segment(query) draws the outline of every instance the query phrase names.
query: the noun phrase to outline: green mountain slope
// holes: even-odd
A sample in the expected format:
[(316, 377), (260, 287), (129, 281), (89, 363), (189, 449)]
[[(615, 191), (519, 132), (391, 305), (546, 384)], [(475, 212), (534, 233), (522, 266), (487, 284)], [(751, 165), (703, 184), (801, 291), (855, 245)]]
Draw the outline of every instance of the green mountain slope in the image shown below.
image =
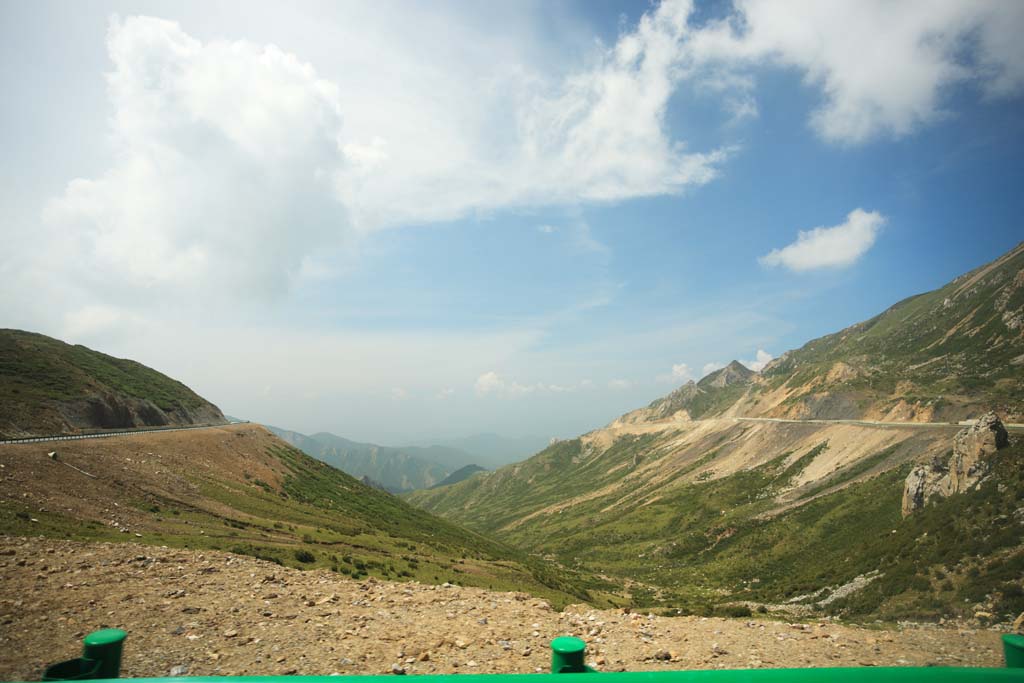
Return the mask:
[(695, 383), (691, 381), (669, 395), (623, 418), (634, 423), (727, 416), (773, 417), (791, 419), (860, 419), (890, 421), (961, 421), (994, 409), (1010, 422), (1024, 422), (1024, 242), (996, 260), (958, 278), (939, 289), (903, 300), (874, 318), (812, 341), (770, 362), (760, 373), (752, 373), (736, 361)]
[(43, 335), (4, 328), (0, 333), (0, 439), (39, 434), (69, 433), (83, 430), (151, 426), (224, 423), (225, 419), (220, 410), (181, 383), (132, 360), (114, 358), (79, 345), (71, 345)]
[(1024, 242), (999, 259), (962, 276), (939, 289), (901, 301), (874, 318), (813, 341), (771, 363), (762, 373), (763, 386), (768, 393), (781, 387), (800, 388), (789, 393), (781, 406), (787, 414), (830, 417), (828, 403), (838, 407), (843, 417), (867, 415), (956, 421), (994, 408), (1014, 422), (1024, 411)]
[(430, 488), (436, 488), (444, 486), (448, 486), (462, 481), (480, 472), (485, 472), (486, 469), (477, 465), (467, 465), (457, 470), (449, 475), (443, 480)]
[(297, 450), (258, 425), (242, 424), (199, 430), (61, 443), (57, 461), (46, 457), (46, 448), (34, 444), (0, 446), (4, 476), (0, 483), (0, 534), (35, 535), (109, 541), (131, 541), (191, 548), (213, 548), (253, 555), (291, 566), (329, 568), (343, 574), (438, 583), (443, 582), (533, 592), (560, 605), (599, 596), (586, 592), (599, 584), (415, 508)]
[(1019, 416), (1022, 297), (1024, 248), (1020, 248), (934, 292), (897, 305), (876, 318), (792, 351), (756, 375), (737, 362), (580, 438), (556, 443), (525, 461), (442, 488), (409, 494), (412, 503), (517, 545), (544, 553), (571, 567), (615, 577), (630, 585), (633, 602), (699, 611), (736, 610), (787, 602), (815, 603), (858, 576), (866, 587), (809, 609), (891, 617), (966, 613), (976, 604), (991, 603), (992, 609), (1017, 609), (1020, 593), (1004, 583), (1024, 552), (1018, 509), (1023, 496), (1020, 436), (999, 457), (998, 472), (981, 489), (942, 500), (922, 514), (901, 518), (902, 485), (913, 463), (948, 457), (959, 427), (767, 421), (742, 417), (849, 417), (919, 421), (928, 417), (974, 417), (992, 406)]

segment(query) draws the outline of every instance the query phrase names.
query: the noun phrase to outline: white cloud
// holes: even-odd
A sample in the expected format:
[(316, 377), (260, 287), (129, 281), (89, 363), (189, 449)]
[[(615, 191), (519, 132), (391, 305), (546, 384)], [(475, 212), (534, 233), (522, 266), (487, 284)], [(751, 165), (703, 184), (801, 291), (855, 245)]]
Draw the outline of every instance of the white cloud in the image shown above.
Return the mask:
[(76, 179), (45, 208), (47, 250), (78, 285), (98, 289), (111, 299), (125, 299), (123, 292), (146, 290), (146, 297), (180, 296), (183, 291), (212, 290), (278, 295), (289, 287), (317, 248), (334, 243), (347, 225), (344, 208), (337, 200), (335, 186), (345, 163), (338, 142), (342, 123), (338, 89), (318, 76), (312, 67), (275, 47), (217, 41), (204, 44), (188, 36), (174, 22), (137, 17), (111, 21), (107, 48), (115, 69), (108, 75), (117, 162), (97, 179)]
[[(978, 84), (986, 95), (994, 97), (1016, 95), (1024, 84), (1024, 48), (1017, 37), (1024, 28), (1024, 2), (976, 2), (972, 0), (908, 0), (897, 3), (878, 0), (839, 3), (799, 0), (787, 3), (784, 12), (772, 0), (740, 0), (734, 14), (695, 33), (690, 42), (694, 62), (743, 71), (746, 65), (774, 64), (799, 69), (806, 83), (820, 89), (825, 101), (811, 116), (811, 125), (823, 139), (844, 144), (861, 143), (881, 135), (903, 136), (943, 115), (944, 98), (950, 85), (969, 81)], [(730, 93), (749, 94), (751, 87), (731, 89)]]
[(397, 388), (392, 388), (390, 394), (392, 399), (398, 401), (405, 400), (409, 398), (409, 393), (406, 389), (399, 387), (395, 387)]
[(582, 388), (588, 388), (591, 384), (588, 380), (584, 380), (578, 385), (569, 386), (554, 384), (547, 384), (540, 382), (533, 384), (523, 384), (514, 379), (503, 376), (494, 371), (489, 371), (480, 375), (477, 379), (474, 386), (475, 391), (478, 396), (492, 395), (507, 398), (514, 398), (529, 394), (539, 393), (558, 394), (574, 392)]
[(454, 395), (455, 391), (454, 388), (449, 387), (445, 387), (438, 391), (434, 397), (438, 400), (444, 400), (449, 398)]
[(786, 247), (778, 248), (759, 258), (760, 263), (769, 267), (782, 266), (794, 271), (803, 271), (821, 268), (834, 268), (850, 266), (862, 257), (874, 243), (878, 233), (887, 219), (878, 212), (867, 212), (859, 208), (848, 214), (846, 222), (833, 227), (818, 227), (805, 231), (799, 231), (797, 240)]
[[(440, 53), (411, 20), (393, 29), (412, 41), (394, 39), (373, 45), (371, 61), (360, 50), (368, 36), (387, 36), (389, 9), (357, 31), (352, 21), (337, 29), (352, 39), (337, 41), (338, 60), (352, 68), (333, 71), (330, 80), (294, 53), (241, 40), (198, 41), (175, 22), (149, 17), (112, 18), (108, 34), (110, 118), (116, 161), (96, 177), (74, 179), (45, 209), (45, 230), (33, 236), (31, 252), (47, 254), (45, 262), (18, 268), (63, 273), (69, 290), (96, 294), (113, 304), (151, 306), (160, 298), (181, 298), (184, 292), (278, 296), (300, 282), (331, 277), (330, 255), (364, 230), (449, 219), (502, 208), (614, 200), (678, 192), (713, 180), (729, 153), (726, 149), (691, 152), (669, 134), (664, 120), (668, 102), (685, 75), (680, 63), (689, 5), (670, 2), (651, 10), (613, 45), (551, 61), (529, 52), (534, 37), (525, 35), (518, 46), (498, 45), (465, 22), (439, 21), (457, 37)], [(582, 221), (572, 229), (577, 246), (593, 251), (607, 252)], [(479, 44), (500, 51), (491, 63), (477, 54)]]
[(608, 388), (615, 390), (624, 390), (632, 388), (633, 384), (631, 381), (624, 379), (613, 379), (608, 382)]
[(757, 349), (755, 356), (755, 360), (742, 360), (738, 361), (751, 370), (759, 372), (774, 358), (772, 354), (770, 354), (762, 349)]
[(704, 377), (716, 370), (720, 369), (725, 366), (723, 363), (714, 362), (710, 362), (705, 364), (702, 368), (701, 373), (701, 377)]
[(504, 378), (494, 371), (489, 371), (480, 375), (475, 382), (475, 390), (478, 396), (492, 395), (503, 396), (518, 396), (536, 391), (538, 387), (537, 385), (523, 385), (514, 380)]
[(657, 376), (656, 381), (663, 383), (684, 383), (693, 379), (693, 373), (686, 363), (672, 364), (671, 372)]
[(557, 231), (559, 229), (556, 227), (548, 224), (538, 225), (537, 230), (540, 232), (546, 234), (551, 234)]

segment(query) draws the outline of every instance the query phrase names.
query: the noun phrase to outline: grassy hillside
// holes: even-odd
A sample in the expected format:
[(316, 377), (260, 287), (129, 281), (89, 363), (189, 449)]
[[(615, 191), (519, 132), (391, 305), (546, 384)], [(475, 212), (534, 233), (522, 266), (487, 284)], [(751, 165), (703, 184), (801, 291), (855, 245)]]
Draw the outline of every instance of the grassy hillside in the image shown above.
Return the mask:
[(447, 476), (446, 478), (431, 488), (435, 488), (443, 486), (447, 486), (458, 483), (467, 479), (480, 472), (487, 471), (478, 465), (466, 465)]
[(70, 345), (43, 335), (16, 330), (0, 329), (0, 436), (12, 437), (118, 427), (224, 422), (224, 418), (219, 409), (179, 382), (132, 360), (114, 358), (79, 345)]
[(561, 604), (600, 597), (601, 584), (530, 557), (525, 553), (418, 510), (393, 496), (370, 487), (284, 443), (257, 425), (237, 425), (223, 428), (61, 444), (58, 462), (45, 457), (45, 447), (29, 445), (0, 446), (0, 460), (5, 475), (0, 484), (0, 534), (47, 536), (95, 540), (128, 540), (181, 547), (223, 549), (298, 567), (326, 567), (353, 577), (367, 576), (432, 583), (449, 582), (505, 590), (527, 590)]
[(1014, 422), (1024, 416), (1024, 243), (996, 261), (959, 278), (943, 288), (900, 302), (879, 316), (789, 352), (756, 375), (735, 362), (581, 438), (554, 444), (528, 460), (448, 486), (409, 495), (412, 503), (509, 542), (543, 552), (569, 566), (614, 577), (629, 585), (633, 602), (694, 611), (735, 610), (786, 602), (811, 606), (856, 577), (867, 586), (844, 597), (845, 589), (814, 609), (888, 618), (1019, 610), (1024, 585), (1010, 578), (1022, 565), (1021, 502), (1024, 498), (1019, 439), (999, 459), (997, 476), (979, 490), (951, 498), (905, 520), (901, 518), (902, 485), (911, 463), (948, 455), (957, 428), (939, 425), (923, 428), (742, 421), (731, 417), (856, 418), (891, 422), (960, 420), (994, 408)]
[(801, 419), (862, 419), (888, 421), (958, 422), (994, 409), (1009, 422), (1024, 422), (1024, 242), (994, 261), (956, 279), (940, 289), (908, 298), (871, 319), (812, 341), (777, 358), (756, 375), (736, 362), (623, 417), (628, 422), (655, 422), (683, 418), (701, 419), (731, 415)]
[(765, 392), (784, 387), (796, 388), (784, 401), (790, 413), (824, 416), (814, 397), (824, 391), (843, 398), (843, 417), (857, 417), (871, 406), (882, 416), (902, 401), (932, 419), (963, 419), (994, 408), (1014, 422), (1024, 411), (1024, 243), (997, 260), (960, 277), (940, 289), (903, 300), (876, 317), (833, 334), (812, 341), (770, 364), (761, 374)]
[[(927, 445), (919, 435), (811, 477), (810, 472), (830, 455), (829, 441), (767, 456), (748, 467), (718, 476), (717, 467), (728, 468), (736, 432), (724, 432), (721, 447), (688, 456), (670, 467), (673, 436), (624, 437), (596, 457), (582, 440), (561, 442), (526, 462), (440, 489), (412, 494), (412, 501), (518, 546), (535, 549), (567, 566), (612, 577), (629, 586), (633, 604), (701, 614), (742, 614), (751, 609), (789, 602), (810, 605), (859, 576), (869, 575), (868, 588), (813, 609), (863, 618), (937, 618), (944, 615), (971, 616), (975, 610), (994, 612), (997, 618), (1022, 610), (1020, 572), (1024, 558), (1020, 513), (1024, 492), (1024, 446), (1019, 439), (997, 456), (996, 475), (978, 491), (945, 499), (904, 520), (899, 509), (903, 483), (913, 458)], [(647, 457), (651, 471), (631, 478), (625, 470), (640, 466)], [(659, 486), (651, 485), (656, 471), (665, 477)]]

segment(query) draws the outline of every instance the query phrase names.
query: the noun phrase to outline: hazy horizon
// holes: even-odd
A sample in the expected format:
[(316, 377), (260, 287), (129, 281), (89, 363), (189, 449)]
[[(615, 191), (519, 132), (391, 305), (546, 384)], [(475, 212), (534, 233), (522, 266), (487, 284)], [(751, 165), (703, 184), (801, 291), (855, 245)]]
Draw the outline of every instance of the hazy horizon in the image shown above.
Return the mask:
[(937, 287), (1009, 250), (1022, 239), (1024, 130), (1024, 2), (789, 3), (785, 13), (760, 0), (729, 2), (400, 3), (134, 2), (107, 0), (72, 4), (51, 1), (0, 4), (2, 177), (0, 326), (31, 330), (144, 363), (185, 383), (232, 415), (309, 434), (325, 430), (352, 440), (399, 446), (471, 435), (570, 437), (595, 428), (735, 359), (756, 370), (785, 351), (879, 313), (899, 300)]

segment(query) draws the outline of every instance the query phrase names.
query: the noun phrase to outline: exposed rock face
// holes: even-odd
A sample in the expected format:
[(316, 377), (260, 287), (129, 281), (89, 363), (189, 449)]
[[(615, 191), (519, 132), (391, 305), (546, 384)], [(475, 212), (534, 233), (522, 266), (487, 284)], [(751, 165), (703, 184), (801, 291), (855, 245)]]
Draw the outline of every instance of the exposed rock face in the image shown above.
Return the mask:
[(904, 517), (923, 507), (933, 495), (947, 496), (966, 491), (978, 485), (988, 472), (988, 458), (998, 450), (1008, 445), (1008, 433), (995, 412), (988, 412), (972, 425), (958, 432), (954, 438), (953, 452), (947, 464), (936, 458), (928, 465), (921, 465), (912, 470), (905, 481), (902, 503), (902, 512)]
[(734, 359), (727, 366), (708, 375), (700, 380), (700, 385), (719, 388), (736, 384), (741, 384), (748, 383), (756, 373)]
[(181, 405), (163, 410), (150, 400), (110, 393), (91, 396), (79, 400), (53, 404), (55, 409), (71, 429), (110, 429), (155, 426), (206, 424), (222, 424), (227, 421), (218, 407), (205, 401), (197, 406), (189, 408)]

